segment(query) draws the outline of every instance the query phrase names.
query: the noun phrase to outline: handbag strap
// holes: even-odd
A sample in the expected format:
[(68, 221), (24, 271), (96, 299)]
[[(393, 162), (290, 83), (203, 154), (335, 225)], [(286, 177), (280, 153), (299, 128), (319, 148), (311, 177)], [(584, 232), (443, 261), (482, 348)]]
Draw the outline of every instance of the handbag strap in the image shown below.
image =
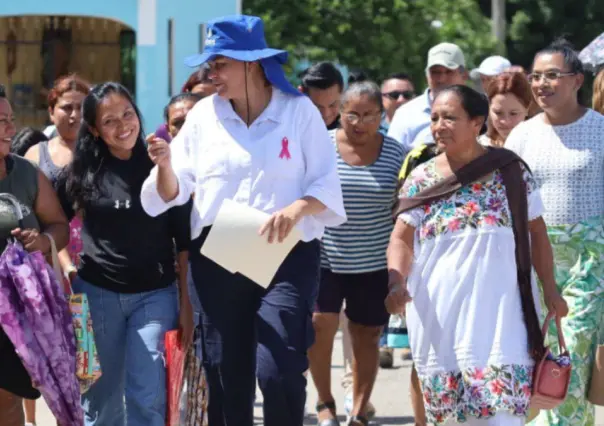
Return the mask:
[(564, 335), (562, 331), (561, 319), (553, 312), (549, 312), (547, 316), (543, 325), (542, 332), (543, 336), (546, 336), (549, 325), (552, 319), (555, 319), (558, 337), (558, 341), (560, 353), (568, 352), (568, 350), (565, 342)]
[[(50, 233), (46, 232), (45, 231), (44, 235), (48, 237), (51, 246), (51, 250), (52, 266), (59, 284), (63, 284), (63, 277), (59, 260), (58, 256), (58, 252), (54, 238)], [(73, 291), (69, 285), (70, 293), (73, 294)]]

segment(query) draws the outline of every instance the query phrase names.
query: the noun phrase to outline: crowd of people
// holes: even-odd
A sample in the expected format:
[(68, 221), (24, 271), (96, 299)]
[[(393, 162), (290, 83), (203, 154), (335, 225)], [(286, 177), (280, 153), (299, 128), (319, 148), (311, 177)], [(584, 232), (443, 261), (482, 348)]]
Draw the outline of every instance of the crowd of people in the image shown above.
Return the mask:
[[(139, 110), (130, 93), (119, 83), (104, 82), (94, 86), (75, 74), (60, 78), (48, 95), (49, 128), (16, 130), (10, 100), (0, 90), (0, 191), (17, 197), (24, 217), (22, 230), (4, 220), (4, 238), (16, 237), (29, 252), (51, 253), (50, 233), (57, 246), (66, 292), (87, 294), (102, 376), (80, 399), (86, 426), (161, 426), (166, 418), (165, 332), (178, 328), (182, 346), (189, 347), (197, 327), (209, 398), (207, 419), (209, 426), (252, 426), (256, 384), (263, 394), (264, 425), (302, 425), (306, 410), (306, 387), (317, 388), (316, 414), (318, 426), (339, 426), (338, 408), (332, 393), (331, 363), (335, 334), (342, 330), (345, 398), (342, 402), (349, 426), (366, 426), (377, 413), (370, 399), (380, 368), (392, 368), (396, 349), (414, 364), (409, 387), (416, 425), (595, 426), (594, 408), (587, 398), (596, 345), (604, 335), (604, 69), (595, 78), (592, 109), (578, 101), (586, 71), (570, 43), (559, 39), (535, 54), (529, 73), (500, 56), (491, 56), (469, 72), (463, 51), (453, 43), (440, 43), (427, 52), (425, 92), (404, 72), (387, 76), (379, 84), (356, 72), (346, 83), (336, 65), (321, 61), (302, 73), (300, 87), (290, 85), (282, 68), (288, 52), (267, 47), (261, 19), (241, 15), (210, 21), (204, 51), (187, 59), (186, 64), (197, 69), (164, 109), (164, 124), (145, 137)], [(271, 244), (280, 244), (296, 226), (303, 234), (266, 289), (208, 259), (200, 252), (224, 199), (248, 205), (271, 215), (258, 233)], [(553, 410), (531, 410), (533, 372), (546, 338), (555, 339), (555, 327), (544, 337), (540, 330), (547, 312), (560, 318), (572, 362), (572, 379), (564, 402)], [(0, 327), (0, 413), (7, 413), (3, 426), (35, 425), (35, 400), (41, 396), (7, 336)], [(513, 167), (476, 168), (480, 160), (506, 151)], [(473, 178), (437, 197), (427, 195), (462, 172)], [(521, 269), (523, 259), (529, 260), (529, 270)]]

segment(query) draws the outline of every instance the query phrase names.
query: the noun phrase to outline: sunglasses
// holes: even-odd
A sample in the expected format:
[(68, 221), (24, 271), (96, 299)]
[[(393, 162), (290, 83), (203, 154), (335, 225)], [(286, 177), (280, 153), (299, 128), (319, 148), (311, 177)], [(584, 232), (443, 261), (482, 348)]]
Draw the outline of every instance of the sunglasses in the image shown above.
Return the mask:
[(382, 93), (382, 95), (387, 97), (391, 99), (392, 100), (397, 100), (401, 95), (405, 100), (409, 100), (413, 98), (414, 98), (415, 94), (413, 91), (390, 91), (392, 92)]

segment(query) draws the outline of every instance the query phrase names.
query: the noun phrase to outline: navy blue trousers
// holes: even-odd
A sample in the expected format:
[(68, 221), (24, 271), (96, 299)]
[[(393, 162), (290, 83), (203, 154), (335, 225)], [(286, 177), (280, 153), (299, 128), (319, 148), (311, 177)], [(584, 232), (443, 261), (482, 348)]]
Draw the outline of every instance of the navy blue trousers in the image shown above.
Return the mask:
[(319, 279), (319, 242), (299, 243), (285, 260), (268, 289), (264, 289), (240, 274), (233, 274), (201, 255), (199, 251), (210, 229), (206, 227), (200, 238), (193, 241), (190, 253), (191, 270), (201, 306), (200, 319), (202, 331), (203, 363), (206, 370), (209, 387), (208, 421), (211, 426), (252, 426), (256, 378), (264, 398), (264, 425), (269, 426), (302, 426), (303, 420), (307, 381), (303, 374), (308, 368), (307, 351), (314, 341), (312, 315)]

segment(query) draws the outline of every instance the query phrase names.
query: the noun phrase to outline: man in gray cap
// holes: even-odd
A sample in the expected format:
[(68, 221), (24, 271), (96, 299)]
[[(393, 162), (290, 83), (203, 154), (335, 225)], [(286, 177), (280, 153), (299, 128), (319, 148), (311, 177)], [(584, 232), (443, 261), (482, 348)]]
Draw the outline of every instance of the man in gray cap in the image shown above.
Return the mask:
[(463, 53), (457, 45), (450, 43), (441, 43), (429, 49), (426, 72), (426, 76), (429, 88), (421, 95), (399, 108), (394, 116), (387, 135), (392, 137), (401, 143), (408, 150), (424, 142), (423, 137), (426, 136), (429, 128), (432, 102), (439, 91), (446, 87), (457, 84), (465, 84), (468, 77)]

